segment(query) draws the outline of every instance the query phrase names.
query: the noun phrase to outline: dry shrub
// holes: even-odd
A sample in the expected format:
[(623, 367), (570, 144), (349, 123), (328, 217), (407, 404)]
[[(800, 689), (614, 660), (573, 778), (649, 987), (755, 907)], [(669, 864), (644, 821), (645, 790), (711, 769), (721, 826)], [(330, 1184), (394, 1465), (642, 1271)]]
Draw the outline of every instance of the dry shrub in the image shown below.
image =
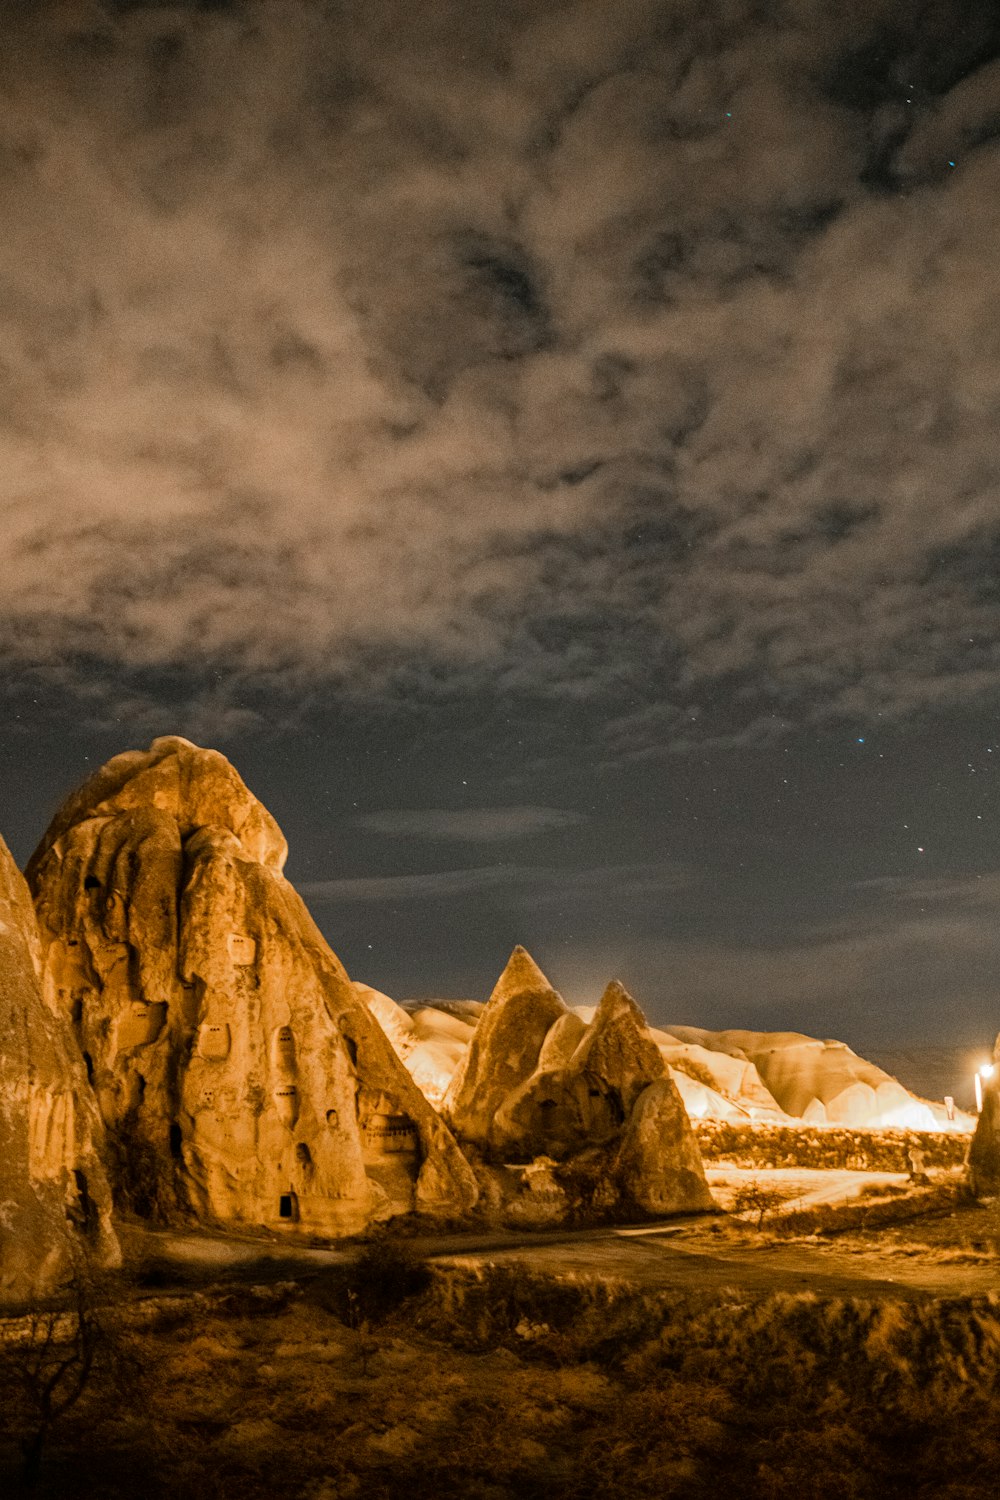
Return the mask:
[(134, 1386), (140, 1367), (135, 1354), (135, 1342), (125, 1318), (121, 1284), (80, 1260), (59, 1296), (16, 1319), (0, 1347), (0, 1409), (3, 1419), (1, 1436), (19, 1449), (20, 1461), (13, 1473), (23, 1493), (34, 1493), (40, 1486), (44, 1456), (53, 1439), (80, 1408), (92, 1430), (112, 1413), (112, 1405)]
[[(59, 1465), (47, 1466), (46, 1500), (104, 1500), (196, 1494), (204, 1500), (398, 1500), (591, 1500), (612, 1495), (623, 1500), (750, 1500), (979, 1500), (992, 1492), (1000, 1458), (1000, 1297), (941, 1301), (917, 1296), (878, 1300), (726, 1292), (691, 1295), (549, 1276), (506, 1262), (476, 1271), (437, 1265), (424, 1292), (400, 1301), (370, 1378), (361, 1379), (351, 1355), (358, 1338), (316, 1311), (317, 1287), (287, 1313), (288, 1325), (227, 1307), (213, 1296), (190, 1330), (152, 1325), (141, 1332), (146, 1389), (117, 1407), (132, 1425), (119, 1431), (117, 1448), (95, 1448), (90, 1414), (109, 1404), (111, 1386), (86, 1392), (63, 1434)], [(332, 1328), (340, 1361), (317, 1361), (314, 1340)], [(400, 1423), (416, 1438), (397, 1449), (382, 1443)], [(304, 1352), (292, 1363), (287, 1353), (301, 1338)]]
[(351, 1327), (382, 1322), (427, 1288), (432, 1277), (428, 1263), (406, 1243), (390, 1238), (381, 1238), (365, 1243), (351, 1265), (321, 1273), (310, 1280), (304, 1287), (306, 1297), (337, 1316)]
[(765, 1217), (776, 1212), (785, 1200), (786, 1195), (781, 1189), (755, 1180), (740, 1184), (733, 1195), (730, 1207), (732, 1213), (741, 1217), (745, 1216), (754, 1219), (758, 1230), (762, 1227)]

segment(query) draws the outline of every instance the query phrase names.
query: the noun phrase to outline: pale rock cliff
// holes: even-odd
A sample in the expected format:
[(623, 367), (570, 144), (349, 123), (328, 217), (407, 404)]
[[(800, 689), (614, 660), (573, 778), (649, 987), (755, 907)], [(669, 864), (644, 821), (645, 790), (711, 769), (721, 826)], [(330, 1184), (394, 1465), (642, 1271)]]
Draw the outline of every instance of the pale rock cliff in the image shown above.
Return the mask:
[(792, 1032), (757, 1032), (742, 1030), (710, 1032), (697, 1028), (671, 1025), (668, 1032), (679, 1041), (753, 1065), (759, 1080), (783, 1111), (810, 1124), (834, 1124), (854, 1128), (895, 1127), (917, 1129), (963, 1128), (968, 1118), (964, 1116), (949, 1121), (944, 1105), (918, 1099), (885, 1071), (854, 1053), (845, 1043), (830, 1039), (824, 1040)]
[(194, 1215), (204, 1220), (344, 1235), (411, 1208), (450, 1215), (467, 1212), (476, 1200), (476, 1180), (451, 1135), (409, 1076), (282, 871), (287, 849), (279, 828), (223, 756), (173, 736), (112, 760), (65, 803), (29, 865), (41, 930), (46, 993), (51, 1005), (71, 1020), (117, 1154), (116, 1190), (126, 1207), (167, 1220)]
[(468, 1049), (475, 1028), (472, 1021), (429, 1006), (415, 1005), (405, 1008), (370, 986), (354, 982), (354, 989), (376, 1019), (420, 1091), (436, 1109), (442, 1108), (451, 1079)]
[(68, 1022), (45, 1006), (40, 983), (40, 942), (29, 890), (4, 843), (0, 839), (0, 1304), (22, 1304), (51, 1293), (78, 1269), (93, 1270), (117, 1265), (121, 1258), (111, 1222), (111, 1196), (100, 1154), (104, 1131)]

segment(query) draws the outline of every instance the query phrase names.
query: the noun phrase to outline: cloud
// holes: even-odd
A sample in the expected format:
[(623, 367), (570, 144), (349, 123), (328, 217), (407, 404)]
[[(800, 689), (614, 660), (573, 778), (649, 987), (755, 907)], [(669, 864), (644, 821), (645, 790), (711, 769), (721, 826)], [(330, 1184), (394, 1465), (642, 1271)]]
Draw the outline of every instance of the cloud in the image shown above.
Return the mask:
[(392, 876), (367, 876), (303, 882), (296, 887), (306, 900), (313, 903), (361, 902), (366, 904), (417, 901), (464, 895), (517, 883), (524, 875), (511, 866), (496, 865), (465, 869)]
[(691, 877), (684, 868), (672, 862), (660, 861), (596, 867), (585, 870), (565, 870), (554, 867), (499, 864), (451, 870), (388, 876), (361, 876), (298, 883), (297, 889), (311, 904), (358, 903), (373, 904), (417, 901), (466, 896), (486, 891), (503, 889), (509, 896), (523, 896), (533, 912), (568, 901), (604, 904), (612, 891), (619, 906), (627, 909), (628, 902), (666, 895), (688, 883)]
[(439, 809), (383, 810), (360, 815), (352, 820), (354, 826), (391, 837), (410, 837), (431, 840), (475, 842), (502, 842), (579, 826), (586, 822), (584, 815), (570, 810), (539, 806), (526, 805), (481, 809)]
[(611, 755), (710, 739), (737, 744), (769, 722), (894, 715), (992, 698), (1000, 684), (1000, 601), (992, 584), (1000, 540), (1000, 473), (993, 438), (1000, 409), (1000, 354), (993, 317), (1000, 164), (991, 88), (1000, 42), (988, 6), (928, 7), (919, 23), (895, 0), (818, 12), (805, 0), (768, 16), (755, 4), (621, 3), (612, 28), (596, 0), (564, 4), (319, 6), (273, 0), (225, 6), (6, 5), (9, 96), (0, 130), (0, 184), (7, 230), (0, 252), (0, 456), (5, 476), (0, 654), (8, 680), (39, 672), (64, 690), (154, 718), (172, 673), (202, 718), (241, 724), (242, 694), (294, 699), (315, 688), (363, 699), (493, 690), (609, 705)]

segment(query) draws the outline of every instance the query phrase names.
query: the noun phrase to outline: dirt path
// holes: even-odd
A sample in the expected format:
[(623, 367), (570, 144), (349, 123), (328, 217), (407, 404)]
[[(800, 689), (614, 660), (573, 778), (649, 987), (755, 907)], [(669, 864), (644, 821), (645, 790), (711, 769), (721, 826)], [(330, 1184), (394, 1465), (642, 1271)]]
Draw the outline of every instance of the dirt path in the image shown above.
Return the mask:
[(639, 1287), (691, 1291), (742, 1289), (765, 1293), (811, 1291), (825, 1295), (870, 1297), (955, 1296), (981, 1295), (1000, 1290), (1000, 1269), (995, 1262), (940, 1264), (931, 1259), (873, 1248), (870, 1252), (847, 1253), (830, 1244), (730, 1244), (716, 1250), (706, 1243), (703, 1231), (692, 1241), (683, 1231), (665, 1236), (656, 1232), (624, 1235), (611, 1231), (600, 1238), (570, 1240), (548, 1245), (532, 1241), (515, 1246), (438, 1257), (466, 1265), (517, 1260), (533, 1268), (561, 1274), (595, 1275), (632, 1282)]
[[(1000, 1290), (1000, 1266), (995, 1260), (972, 1257), (942, 1262), (941, 1255), (873, 1240), (870, 1249), (819, 1241), (775, 1243), (749, 1235), (742, 1241), (717, 1219), (701, 1217), (643, 1225), (554, 1232), (427, 1235), (408, 1241), (415, 1252), (442, 1263), (471, 1267), (515, 1261), (552, 1274), (607, 1278), (649, 1289), (674, 1289), (691, 1292), (732, 1288), (762, 1293), (811, 1290), (818, 1294), (866, 1297), (976, 1296)], [(217, 1235), (132, 1230), (132, 1255), (157, 1262), (169, 1284), (171, 1270), (179, 1283), (241, 1279), (275, 1280), (352, 1262), (358, 1247), (328, 1248)]]

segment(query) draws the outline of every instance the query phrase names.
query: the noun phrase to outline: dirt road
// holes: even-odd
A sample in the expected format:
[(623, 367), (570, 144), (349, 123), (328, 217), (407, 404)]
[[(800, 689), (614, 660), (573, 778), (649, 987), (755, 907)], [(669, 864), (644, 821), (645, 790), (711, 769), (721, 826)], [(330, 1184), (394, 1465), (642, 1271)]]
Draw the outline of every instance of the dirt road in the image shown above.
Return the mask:
[[(849, 1249), (836, 1240), (776, 1241), (737, 1231), (722, 1218), (700, 1217), (634, 1226), (524, 1233), (501, 1231), (460, 1235), (427, 1235), (408, 1241), (414, 1251), (438, 1262), (471, 1267), (515, 1261), (550, 1274), (606, 1278), (642, 1287), (691, 1291), (739, 1289), (768, 1294), (781, 1290), (863, 1298), (982, 1295), (1000, 1290), (1000, 1264), (995, 1257), (953, 1250), (854, 1238)], [(132, 1230), (130, 1258), (155, 1262), (168, 1282), (173, 1269), (179, 1282), (256, 1278), (270, 1280), (352, 1262), (358, 1247), (326, 1248), (245, 1237)]]

